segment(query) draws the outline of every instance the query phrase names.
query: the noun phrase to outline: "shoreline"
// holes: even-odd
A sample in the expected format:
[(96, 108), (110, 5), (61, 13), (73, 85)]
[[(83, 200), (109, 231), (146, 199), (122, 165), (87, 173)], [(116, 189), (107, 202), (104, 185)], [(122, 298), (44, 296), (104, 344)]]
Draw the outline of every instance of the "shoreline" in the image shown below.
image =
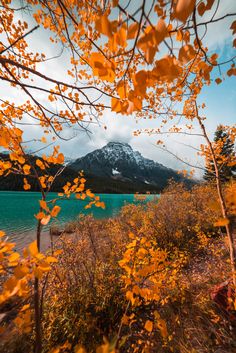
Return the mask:
[[(21, 253), (25, 247), (26, 248), (27, 248), (29, 244), (36, 240), (36, 228), (35, 231), (28, 231), (21, 234), (25, 237), (22, 239), (11, 239), (17, 234), (12, 234), (8, 236), (8, 241), (9, 241), (15, 244), (15, 246), (14, 250)], [(50, 231), (49, 229), (41, 232), (41, 247), (40, 252), (45, 252), (51, 248), (51, 242), (53, 239), (53, 244), (55, 245), (57, 239), (59, 239), (60, 235), (50, 235)]]

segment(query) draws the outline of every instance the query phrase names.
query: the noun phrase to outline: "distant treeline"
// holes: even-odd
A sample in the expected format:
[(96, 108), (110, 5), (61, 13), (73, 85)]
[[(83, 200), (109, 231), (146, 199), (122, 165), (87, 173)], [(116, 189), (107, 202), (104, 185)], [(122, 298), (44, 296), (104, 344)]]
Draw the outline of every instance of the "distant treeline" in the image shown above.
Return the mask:
[[(153, 193), (158, 193), (161, 191), (159, 187), (154, 185), (149, 185), (139, 182), (127, 181), (116, 180), (112, 178), (101, 177), (90, 175), (85, 175), (86, 181), (86, 187), (97, 193), (142, 193), (150, 192)], [(28, 181), (31, 186), (31, 191), (40, 191), (38, 181), (33, 177), (10, 173), (9, 175), (4, 176), (0, 176), (0, 190), (17, 191), (23, 191), (23, 180), (26, 176)], [(60, 192), (65, 184), (69, 181), (70, 182), (78, 176), (78, 172), (77, 172), (69, 167), (65, 167), (63, 171), (58, 175), (54, 181), (52, 186), (51, 191)], [(53, 176), (63, 167), (60, 165), (54, 165), (46, 170), (48, 174)], [(41, 157), (29, 156), (30, 162), (34, 164), (37, 169), (40, 176), (42, 172), (35, 164), (36, 159)], [(6, 154), (0, 154), (0, 160), (8, 160), (9, 156)]]

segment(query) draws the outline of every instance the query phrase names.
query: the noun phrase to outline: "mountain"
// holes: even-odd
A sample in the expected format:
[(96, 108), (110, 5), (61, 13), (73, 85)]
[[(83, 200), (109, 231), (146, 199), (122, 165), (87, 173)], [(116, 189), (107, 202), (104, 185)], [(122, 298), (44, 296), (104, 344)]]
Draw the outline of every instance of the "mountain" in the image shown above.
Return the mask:
[(119, 181), (130, 185), (134, 183), (142, 185), (142, 188), (150, 191), (154, 189), (158, 192), (162, 190), (168, 183), (168, 179), (173, 179), (176, 181), (184, 181), (189, 182), (175, 171), (149, 159), (143, 157), (140, 152), (134, 151), (130, 145), (126, 143), (114, 142), (109, 142), (107, 145), (90, 153), (85, 156), (78, 159), (69, 165), (70, 168), (77, 171), (83, 170), (85, 174), (96, 177)]
[[(67, 182), (71, 182), (77, 177), (79, 172), (83, 169), (86, 180), (86, 187), (97, 193), (136, 193), (134, 192), (145, 193), (148, 191), (152, 193), (159, 193), (168, 183), (169, 178), (178, 181), (183, 181), (190, 186), (194, 183), (184, 178), (175, 171), (149, 159), (145, 158), (138, 152), (133, 150), (129, 144), (116, 142), (111, 142), (102, 148), (94, 151), (81, 158), (74, 161), (66, 161), (64, 170), (58, 176), (53, 184), (51, 191), (61, 192), (62, 188)], [(0, 176), (0, 190), (23, 190), (23, 175), (13, 174), (11, 173), (6, 176)], [(39, 191), (38, 181), (35, 178), (27, 176), (27, 179), (31, 185), (31, 191)], [(54, 165), (47, 169), (47, 175), (55, 175), (61, 169), (61, 165)], [(40, 176), (43, 172), (36, 166), (36, 159), (42, 159), (38, 156), (33, 156), (29, 154), (27, 157), (37, 170)], [(9, 160), (9, 155), (4, 153), (0, 153), (0, 160)]]
[[(155, 186), (148, 186), (148, 189), (146, 184), (137, 182), (127, 183), (126, 181), (118, 180), (108, 177), (103, 177), (92, 175), (86, 173), (86, 188), (90, 189), (94, 192), (99, 193), (136, 193), (134, 192), (144, 193), (148, 191), (155, 193), (158, 191)], [(25, 176), (18, 174), (11, 173), (9, 174), (0, 176), (0, 191), (22, 191), (24, 183), (23, 180)], [(66, 162), (65, 167), (61, 173), (59, 173), (52, 186), (51, 191), (57, 192), (61, 192), (64, 185), (68, 182), (73, 182), (74, 179), (78, 177), (78, 171), (70, 168)], [(39, 175), (42, 175), (44, 171), (41, 171), (37, 166), (35, 161), (42, 158), (38, 156), (27, 155), (27, 158), (30, 163), (33, 164)], [(40, 191), (38, 183), (36, 179), (30, 176), (27, 176), (27, 179), (31, 187), (30, 191)], [(54, 165), (47, 169), (47, 174), (53, 176), (61, 169), (62, 165)], [(9, 153), (0, 153), (0, 160), (9, 160)]]
[[(10, 173), (10, 174), (0, 176), (0, 190), (3, 191), (7, 190), (10, 191), (23, 191), (23, 187), (24, 183), (23, 179), (26, 177), (31, 187), (30, 191), (40, 191), (39, 187), (38, 182), (34, 177), (26, 175), (26, 176), (19, 174)], [(66, 184), (67, 181), (71, 181), (78, 176), (77, 172), (69, 168), (65, 167), (58, 177), (54, 181), (51, 191), (55, 191), (60, 192), (62, 191), (62, 187)], [(43, 175), (45, 171), (42, 171), (36, 164), (37, 159), (43, 160), (40, 156), (35, 156), (28, 154), (27, 157), (28, 162), (36, 169), (39, 176)], [(63, 167), (60, 165), (53, 165), (49, 168), (47, 168), (46, 173), (53, 176)], [(0, 161), (5, 160), (3, 161), (9, 160), (9, 154), (4, 152), (4, 153), (0, 152)]]

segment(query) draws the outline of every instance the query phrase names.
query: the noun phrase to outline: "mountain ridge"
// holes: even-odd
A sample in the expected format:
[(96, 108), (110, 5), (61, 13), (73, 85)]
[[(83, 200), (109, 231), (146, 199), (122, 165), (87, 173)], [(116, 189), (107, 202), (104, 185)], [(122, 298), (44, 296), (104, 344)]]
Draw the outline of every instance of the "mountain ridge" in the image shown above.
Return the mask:
[[(83, 170), (86, 180), (86, 187), (97, 193), (144, 193), (149, 192), (154, 194), (159, 193), (167, 186), (169, 179), (181, 182), (181, 181), (190, 186), (193, 184), (193, 181), (188, 180), (172, 169), (152, 160), (143, 157), (140, 152), (134, 151), (130, 145), (126, 143), (114, 142), (109, 142), (107, 145), (71, 162), (66, 161), (64, 170), (59, 174), (54, 183), (51, 191), (61, 191), (66, 182), (72, 182), (78, 175), (79, 171)], [(23, 190), (23, 181), (24, 175), (16, 175), (11, 173), (7, 176), (0, 176), (0, 190)], [(39, 191), (39, 187), (36, 179), (27, 175), (28, 180), (31, 185), (31, 191)], [(55, 175), (62, 165), (55, 165), (50, 167), (46, 172), (50, 175)], [(38, 168), (35, 162), (37, 158), (42, 159), (38, 156), (28, 155), (32, 163)], [(5, 160), (9, 159), (9, 155), (0, 152), (0, 159)], [(38, 170), (40, 176), (42, 171)]]
[(172, 178), (176, 181), (186, 181), (186, 179), (174, 170), (150, 159), (143, 157), (139, 151), (134, 151), (131, 146), (127, 143), (118, 142), (114, 141), (115, 142), (110, 142), (101, 148), (93, 151), (84, 156), (77, 159), (72, 163), (68, 165), (70, 168), (78, 171), (83, 170), (85, 174), (87, 173), (91, 175), (110, 178), (129, 182), (133, 182), (135, 181), (156, 186), (160, 189), (162, 189), (168, 184), (168, 180)]

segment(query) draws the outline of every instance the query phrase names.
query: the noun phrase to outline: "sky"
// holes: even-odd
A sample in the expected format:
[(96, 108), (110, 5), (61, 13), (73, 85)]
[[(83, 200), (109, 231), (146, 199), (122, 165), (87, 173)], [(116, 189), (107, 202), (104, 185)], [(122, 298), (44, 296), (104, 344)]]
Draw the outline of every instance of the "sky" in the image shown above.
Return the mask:
[[(158, 119), (154, 120), (149, 120), (143, 119), (138, 121), (134, 116), (124, 116), (105, 110), (101, 119), (101, 124), (93, 124), (89, 126), (91, 133), (87, 134), (82, 131), (73, 132), (74, 137), (69, 141), (59, 143), (62, 151), (66, 157), (74, 159), (78, 158), (98, 148), (100, 148), (110, 141), (123, 142), (129, 143), (134, 149), (139, 151), (144, 157), (152, 159), (168, 167), (176, 169), (189, 169), (189, 167), (182, 163), (177, 159), (171, 153), (191, 164), (196, 166), (203, 167), (205, 162), (198, 156), (196, 150), (203, 141), (197, 136), (172, 135), (150, 136), (143, 134), (137, 137), (132, 133), (137, 129), (158, 127)], [(235, 77), (225, 78), (224, 75), (222, 84), (218, 85), (214, 82), (209, 86), (205, 86), (200, 96), (199, 102), (203, 102), (207, 105), (204, 110), (204, 114), (207, 118), (206, 125), (208, 133), (212, 137), (216, 128), (220, 124), (231, 125), (236, 123), (236, 81)], [(232, 32), (228, 29), (234, 18), (231, 17), (208, 27), (208, 31), (204, 41), (208, 44), (209, 52), (217, 52), (222, 59), (226, 59), (236, 54), (232, 46)], [(29, 40), (30, 47), (36, 50), (42, 48), (49, 58), (60, 52), (60, 48), (49, 46), (48, 37), (48, 33), (42, 29), (33, 33)], [(59, 78), (64, 77), (67, 67), (65, 64), (68, 55), (65, 51), (60, 58), (47, 62), (47, 66), (43, 68), (45, 74)], [(220, 2), (217, 18), (224, 14), (236, 12), (236, 0), (225, 0)], [(12, 96), (12, 91), (3, 85), (1, 95), (4, 98), (19, 100), (19, 95)], [(25, 127), (25, 139), (31, 138), (33, 132), (36, 137), (40, 132), (37, 127)], [(170, 153), (159, 148), (155, 142), (160, 139), (164, 141), (167, 149)], [(19, 17), (23, 16), (30, 24), (29, 28), (34, 27), (34, 23), (27, 14), (19, 14)], [(201, 170), (196, 169), (196, 177), (199, 178), (202, 174)], [(195, 125), (193, 133), (199, 133), (198, 129)], [(108, 129), (103, 129), (105, 124)], [(216, 71), (216, 77), (220, 76)], [(34, 146), (28, 146), (32, 150)]]

